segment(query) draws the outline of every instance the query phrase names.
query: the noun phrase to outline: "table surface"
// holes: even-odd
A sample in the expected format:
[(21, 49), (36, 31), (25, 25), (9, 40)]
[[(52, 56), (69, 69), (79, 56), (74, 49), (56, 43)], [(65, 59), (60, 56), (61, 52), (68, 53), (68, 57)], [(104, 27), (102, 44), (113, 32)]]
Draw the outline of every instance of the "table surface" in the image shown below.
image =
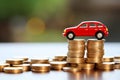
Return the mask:
[[(67, 49), (68, 44), (66, 43), (0, 43), (0, 62), (4, 62), (6, 59), (18, 57), (29, 57), (30, 59), (35, 58), (43, 58), (43, 57), (51, 59), (55, 56), (60, 55), (66, 55), (68, 50)], [(0, 73), (0, 80), (120, 80), (120, 70), (114, 70), (112, 71), (83, 71), (75, 73), (71, 73), (60, 71), (51, 71), (48, 73), (32, 73), (31, 71), (29, 72), (25, 72), (21, 74), (12, 74)], [(120, 56), (120, 43), (114, 43), (110, 42), (112, 43), (105, 43), (104, 49), (105, 47), (105, 53), (104, 57), (109, 57)]]

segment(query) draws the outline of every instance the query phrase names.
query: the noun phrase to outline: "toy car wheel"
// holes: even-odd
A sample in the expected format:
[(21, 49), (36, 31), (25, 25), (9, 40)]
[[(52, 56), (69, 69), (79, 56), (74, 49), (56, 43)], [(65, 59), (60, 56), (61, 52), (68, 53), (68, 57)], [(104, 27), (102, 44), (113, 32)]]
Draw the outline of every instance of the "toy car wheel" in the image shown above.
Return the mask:
[(69, 32), (66, 37), (68, 38), (66, 39), (73, 40), (75, 38), (75, 34), (73, 32)]
[(104, 36), (103, 32), (100, 31), (96, 33), (95, 37), (99, 40), (103, 39), (104, 37)]

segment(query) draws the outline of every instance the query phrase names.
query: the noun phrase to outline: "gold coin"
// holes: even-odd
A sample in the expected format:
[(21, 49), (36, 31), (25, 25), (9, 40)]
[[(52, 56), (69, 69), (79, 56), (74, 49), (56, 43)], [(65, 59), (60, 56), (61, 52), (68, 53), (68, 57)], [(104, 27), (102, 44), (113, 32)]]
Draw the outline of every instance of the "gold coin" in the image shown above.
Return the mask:
[(23, 68), (21, 67), (4, 67), (4, 72), (6, 73), (15, 74), (22, 73), (23, 72)]
[(50, 64), (51, 64), (51, 68), (55, 70), (63, 70), (61, 69), (67, 65), (67, 62), (65, 61), (51, 61)]
[(28, 61), (29, 58), (25, 57), (23, 57), (19, 58), (25, 60), (23, 61)]
[(112, 57), (108, 58), (103, 58), (103, 62), (113, 62), (114, 61)]
[(68, 43), (71, 44), (79, 44), (84, 45), (85, 44), (85, 40), (83, 39), (75, 39), (73, 40), (68, 40)]
[(87, 58), (86, 61), (88, 63), (101, 63), (102, 62), (102, 58)]
[(102, 58), (104, 54), (98, 53), (96, 54), (92, 53), (88, 54), (90, 53), (87, 53), (87, 57), (90, 58)]
[(40, 73), (43, 72), (49, 72), (50, 70), (50, 64), (32, 64), (31, 68), (32, 72)]
[(84, 53), (68, 53), (67, 56), (73, 58), (83, 58), (84, 57)]
[(85, 63), (81, 64), (77, 64), (77, 68), (78, 67), (82, 69), (83, 69)]
[(67, 56), (55, 56), (54, 61), (66, 61)]
[(114, 64), (114, 69), (120, 69), (120, 64)]
[(49, 59), (47, 58), (34, 58), (36, 59), (31, 59), (31, 64), (43, 64), (41, 63), (45, 64), (49, 64)]
[(86, 48), (88, 49), (86, 50), (96, 49), (103, 50), (104, 49), (104, 45), (98, 44), (100, 45), (96, 44), (88, 44)]
[(23, 64), (31, 64), (31, 62), (29, 61), (24, 61)]
[(86, 51), (88, 52), (86, 53), (99, 53), (104, 54), (104, 49), (91, 49)]
[(63, 71), (68, 72), (78, 72), (82, 70), (81, 68), (71, 67), (63, 67)]
[(1, 63), (0, 66), (0, 72), (3, 72), (4, 67), (9, 67), (11, 65), (6, 63)]
[(120, 59), (120, 56), (115, 56), (114, 59)]
[(16, 65), (23, 64), (23, 59), (17, 59), (13, 58), (15, 59), (8, 59), (7, 58), (6, 63), (8, 63), (12, 65)]
[(96, 67), (97, 69), (106, 70), (113, 70), (114, 68), (114, 63), (112, 62), (103, 62), (105, 63), (97, 64)]
[(52, 59), (52, 61), (62, 61), (64, 60), (58, 59), (54, 59), (56, 58)]
[(23, 64), (19, 65), (13, 65), (13, 67), (22, 67), (23, 69), (23, 71), (30, 71), (30, 64)]
[(85, 45), (68, 45), (68, 50), (85, 50)]
[(89, 40), (86, 42), (90, 43), (101, 43), (102, 44), (103, 42), (103, 45), (105, 40), (101, 39), (103, 40), (92, 39), (88, 39)]
[(85, 62), (84, 58), (72, 58), (68, 57), (67, 60), (68, 63), (84, 63)]
[(23, 59), (23, 61), (28, 61), (29, 58), (27, 57), (17, 56), (13, 58), (19, 59)]
[(69, 50), (68, 53), (75, 54), (84, 54), (85, 51), (83, 50)]
[(83, 69), (87, 70), (91, 70), (94, 69), (95, 65), (96, 64), (89, 64), (87, 63), (83, 65)]
[(114, 59), (115, 64), (116, 63), (120, 63), (120, 56), (115, 56)]
[(78, 67), (78, 64), (74, 63), (69, 63), (69, 67)]
[(37, 73), (43, 73), (50, 72), (50, 70), (40, 70), (32, 69), (32, 72)]

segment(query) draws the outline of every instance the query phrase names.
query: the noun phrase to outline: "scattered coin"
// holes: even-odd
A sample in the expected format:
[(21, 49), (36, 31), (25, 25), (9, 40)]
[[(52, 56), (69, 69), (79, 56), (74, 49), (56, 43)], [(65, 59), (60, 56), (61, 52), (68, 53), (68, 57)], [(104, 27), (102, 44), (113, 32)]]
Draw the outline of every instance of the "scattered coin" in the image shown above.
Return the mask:
[(31, 59), (31, 64), (49, 64), (49, 59), (47, 58), (34, 58), (36, 59)]
[(32, 64), (31, 67), (32, 72), (41, 73), (49, 72), (51, 67), (50, 68), (50, 64)]
[(12, 65), (16, 65), (23, 64), (24, 59), (23, 61), (23, 59), (18, 59), (12, 58), (14, 59), (8, 59), (7, 58), (6, 63), (8, 63)]
[(22, 73), (23, 72), (23, 68), (21, 67), (4, 67), (4, 72), (6, 73), (15, 74)]
[(110, 58), (103, 58), (103, 62), (114, 62), (114, 58), (112, 57), (108, 57)]
[(4, 67), (9, 67), (11, 65), (7, 63), (0, 63), (0, 72), (3, 72)]
[(116, 63), (120, 63), (120, 56), (115, 56), (114, 59), (115, 64)]
[(78, 72), (82, 70), (81, 68), (71, 67), (63, 67), (63, 71), (68, 72)]
[(114, 65), (114, 69), (120, 69), (120, 63), (115, 63)]
[(66, 61), (67, 56), (55, 56), (53, 60), (54, 61)]
[(52, 61), (51, 63), (50, 61), (51, 67), (53, 70), (63, 70), (61, 69), (67, 65), (67, 62), (65, 61)]
[(114, 68), (114, 62), (104, 62), (100, 64), (98, 64), (97, 63), (96, 68), (102, 70), (113, 70)]
[(19, 65), (13, 65), (13, 67), (22, 67), (24, 72), (26, 71), (30, 71), (30, 64), (23, 64)]

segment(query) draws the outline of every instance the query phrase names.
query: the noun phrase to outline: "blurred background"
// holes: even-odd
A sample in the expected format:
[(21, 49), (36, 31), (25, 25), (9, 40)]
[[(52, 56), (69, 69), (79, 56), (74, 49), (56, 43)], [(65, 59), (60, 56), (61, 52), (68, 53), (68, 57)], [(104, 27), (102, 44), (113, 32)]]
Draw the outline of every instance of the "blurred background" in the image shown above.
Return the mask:
[(0, 42), (62, 42), (66, 41), (66, 37), (65, 39), (62, 35), (64, 28), (77, 25), (82, 21), (89, 20), (96, 20), (101, 22), (108, 26), (108, 27), (110, 34), (106, 41), (113, 42), (119, 42), (120, 40), (120, 35), (119, 37), (120, 29), (120, 0), (0, 0)]

